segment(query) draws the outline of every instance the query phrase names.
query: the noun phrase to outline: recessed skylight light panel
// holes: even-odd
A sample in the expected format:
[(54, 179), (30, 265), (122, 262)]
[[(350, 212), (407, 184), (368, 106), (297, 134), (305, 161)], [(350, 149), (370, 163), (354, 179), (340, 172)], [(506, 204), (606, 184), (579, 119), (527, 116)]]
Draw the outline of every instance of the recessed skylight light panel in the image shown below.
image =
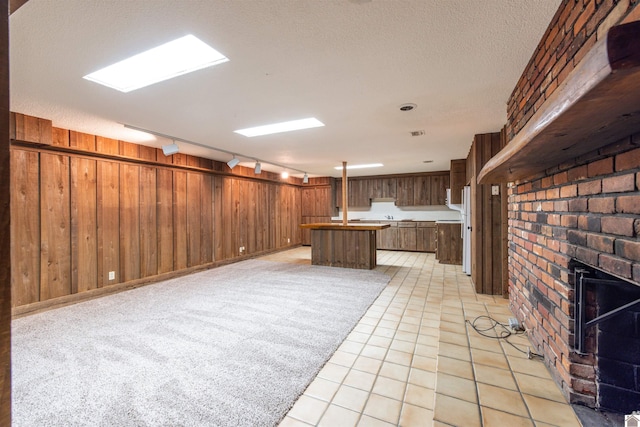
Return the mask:
[(316, 118), (306, 118), (304, 119), (296, 120), (272, 124), (242, 129), (233, 132), (238, 133), (248, 137), (252, 137), (272, 134), (298, 130), (320, 127), (325, 125)]
[(188, 73), (229, 61), (226, 57), (208, 45), (192, 35), (188, 35), (156, 47), (84, 76), (85, 79), (107, 86), (125, 93)]

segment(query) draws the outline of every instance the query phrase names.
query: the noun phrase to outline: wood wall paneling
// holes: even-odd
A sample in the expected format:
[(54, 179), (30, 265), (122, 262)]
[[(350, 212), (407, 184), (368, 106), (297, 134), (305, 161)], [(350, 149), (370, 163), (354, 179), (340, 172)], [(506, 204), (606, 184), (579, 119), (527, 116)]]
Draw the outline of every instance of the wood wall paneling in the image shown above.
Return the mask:
[(173, 198), (174, 194), (173, 177), (173, 171), (169, 169), (158, 168), (156, 176), (156, 194), (157, 212), (156, 219), (158, 227), (157, 232), (158, 273), (166, 273), (174, 270), (174, 213)]
[(211, 175), (202, 175), (201, 187), (201, 240), (200, 255), (201, 263), (208, 263), (213, 262), (214, 238), (213, 229), (214, 225), (213, 218), (213, 179)]
[(11, 0), (12, 9), (9, 9), (9, 2), (1, 2), (0, 13), (3, 18), (0, 25), (1, 38), (0, 43), (0, 114), (3, 118), (0, 122), (0, 173), (0, 236), (4, 236), (3, 241), (0, 245), (0, 425), (11, 426), (11, 420), (11, 299), (12, 267), (11, 263), (12, 255), (11, 230), (11, 200), (12, 196), (11, 181), (11, 160), (9, 135), (10, 131), (9, 119), (10, 115), (9, 102), (9, 12), (16, 10), (27, 0)]
[(157, 196), (157, 168), (142, 166), (140, 169), (140, 191), (139, 195), (140, 205), (140, 277), (148, 277), (158, 275), (158, 261), (159, 257), (158, 250)]
[(200, 173), (186, 173), (186, 203), (187, 225), (187, 267), (197, 266), (201, 264), (201, 243), (202, 245), (201, 234), (202, 230), (201, 225), (202, 215), (201, 217), (202, 201), (201, 195), (202, 187), (202, 178)]
[[(503, 217), (504, 205), (506, 198), (504, 186), (500, 186), (500, 195), (491, 195), (491, 184), (478, 184), (474, 174), (471, 178), (472, 219), (471, 248), (472, 279), (478, 293), (502, 295), (508, 287), (504, 280), (505, 276), (503, 270), (508, 267), (504, 263), (505, 240), (503, 235), (504, 223), (507, 219)], [(476, 172), (481, 170), (483, 165), (501, 149), (501, 138), (500, 133), (491, 133), (476, 135), (470, 151), (471, 171)]]
[(17, 113), (10, 113), (10, 138), (17, 140), (36, 143), (44, 145), (52, 145), (52, 121), (40, 118)]
[[(121, 282), (120, 275), (120, 167), (118, 163), (99, 160), (97, 164), (97, 277), (97, 286), (102, 287)], [(114, 273), (113, 279), (109, 280), (109, 271)]]
[(223, 207), (225, 203), (222, 202), (226, 200), (224, 197), (224, 190), (226, 178), (218, 176), (212, 177), (213, 183), (213, 256), (214, 260), (220, 260), (224, 258), (224, 212)]
[(96, 138), (96, 151), (105, 154), (119, 155), (119, 141), (115, 139), (106, 138), (98, 136)]
[(41, 300), (67, 295), (71, 293), (71, 258), (70, 201), (70, 173), (68, 156), (45, 153), (41, 153), (40, 189), (41, 223), (41, 258), (40, 281), (40, 294)]
[(188, 267), (188, 227), (187, 223), (188, 219), (187, 214), (187, 173), (180, 171), (173, 171), (173, 215), (174, 225), (173, 229), (174, 245), (174, 270), (184, 269)]
[(70, 158), (71, 178), (71, 242), (72, 272), (71, 293), (83, 292), (97, 288), (97, 258), (98, 254), (97, 243), (97, 169), (96, 160), (72, 157)]
[(120, 168), (120, 261), (121, 277), (122, 281), (128, 281), (140, 278), (141, 266), (140, 251), (140, 166), (127, 164), (122, 164)]
[(40, 210), (39, 153), (31, 151), (12, 149), (11, 154), (11, 222), (11, 259), (12, 273), (11, 277), (12, 289), (12, 305), (16, 306), (33, 303), (40, 300), (40, 257), (41, 253)]
[(70, 131), (70, 147), (83, 150), (92, 151), (92, 152), (96, 151), (96, 139), (95, 135), (88, 134), (74, 131)]
[(70, 147), (70, 134), (69, 130), (60, 128), (52, 127), (52, 145), (56, 146), (65, 147)]

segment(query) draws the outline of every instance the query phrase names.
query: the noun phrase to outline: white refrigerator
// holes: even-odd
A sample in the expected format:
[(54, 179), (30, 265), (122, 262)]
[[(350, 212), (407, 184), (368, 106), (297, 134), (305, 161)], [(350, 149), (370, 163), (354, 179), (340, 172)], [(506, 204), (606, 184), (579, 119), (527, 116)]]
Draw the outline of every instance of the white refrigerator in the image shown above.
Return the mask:
[(463, 190), (462, 207), (461, 213), (462, 219), (462, 238), (463, 242), (462, 265), (462, 270), (466, 275), (471, 275), (471, 199), (470, 186), (465, 186)]

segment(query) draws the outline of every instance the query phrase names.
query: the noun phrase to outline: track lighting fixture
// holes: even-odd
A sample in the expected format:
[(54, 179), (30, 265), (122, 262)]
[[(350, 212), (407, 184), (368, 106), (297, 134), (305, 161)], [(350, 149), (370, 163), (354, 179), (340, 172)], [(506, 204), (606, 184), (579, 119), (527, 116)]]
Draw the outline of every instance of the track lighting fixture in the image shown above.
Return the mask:
[(227, 166), (228, 165), (230, 169), (232, 169), (239, 164), (240, 160), (235, 157), (235, 154), (234, 156), (231, 160), (227, 162)]
[(170, 156), (179, 152), (179, 148), (175, 141), (171, 144), (162, 146), (162, 149), (165, 156)]
[(308, 184), (309, 180), (308, 174), (305, 171), (303, 178), (303, 182), (304, 184)]
[[(234, 157), (226, 163), (231, 170), (241, 162), (237, 157), (249, 159), (255, 159), (256, 162), (254, 170), (255, 174), (261, 174), (262, 165), (260, 161), (253, 156), (243, 154), (226, 150), (222, 148), (215, 147), (208, 144), (204, 144), (194, 141), (189, 140), (143, 128), (127, 124), (123, 127), (167, 139), (172, 141), (172, 144), (161, 146), (165, 156), (169, 156), (178, 153), (179, 149), (176, 140), (180, 141), (188, 146), (192, 145), (207, 149), (224, 153)], [(283, 169), (281, 176), (283, 180), (289, 177), (289, 170), (304, 174), (303, 183), (308, 183), (308, 177), (307, 172), (281, 164), (269, 161), (264, 161), (273, 167), (279, 167)]]

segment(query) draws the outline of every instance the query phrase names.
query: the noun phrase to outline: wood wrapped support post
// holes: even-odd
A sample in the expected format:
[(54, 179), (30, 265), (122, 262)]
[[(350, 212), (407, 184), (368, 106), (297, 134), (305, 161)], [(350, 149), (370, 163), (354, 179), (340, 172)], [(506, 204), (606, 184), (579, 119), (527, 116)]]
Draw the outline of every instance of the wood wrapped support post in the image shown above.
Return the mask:
[(342, 164), (343, 165), (342, 170), (342, 202), (343, 214), (342, 223), (345, 227), (348, 223), (348, 196), (347, 191), (348, 193), (347, 176), (347, 162), (343, 161)]

